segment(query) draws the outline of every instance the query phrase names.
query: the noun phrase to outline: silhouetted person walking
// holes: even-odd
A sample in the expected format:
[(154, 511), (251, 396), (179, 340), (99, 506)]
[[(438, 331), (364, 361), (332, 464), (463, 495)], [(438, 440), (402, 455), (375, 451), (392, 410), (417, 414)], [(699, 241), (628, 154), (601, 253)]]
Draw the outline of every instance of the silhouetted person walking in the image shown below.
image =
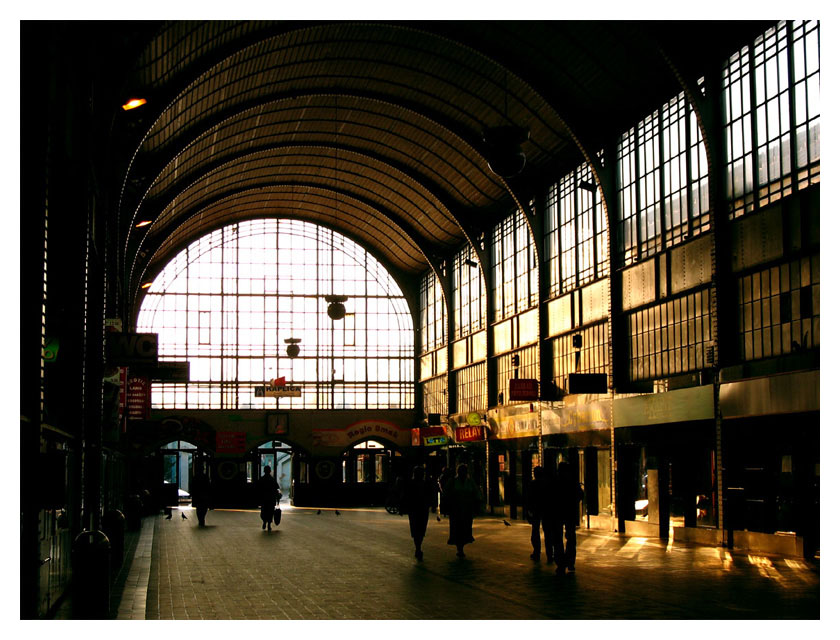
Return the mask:
[(264, 473), (257, 483), (257, 491), (259, 503), (261, 507), (261, 518), (263, 522), (262, 528), (271, 531), (271, 525), (275, 507), (279, 499), (279, 486), (276, 480), (271, 474), (271, 465), (264, 465)]
[(469, 478), (467, 465), (462, 464), (457, 467), (456, 477), (448, 481), (444, 489), (443, 500), (445, 511), (449, 515), (450, 529), (448, 544), (456, 546), (458, 557), (464, 557), (463, 547), (474, 541), (472, 530), (473, 518), (482, 501), (482, 495), (476, 484)]
[(446, 515), (443, 505), (443, 493), (447, 483), (455, 476), (450, 468), (444, 466), (441, 471), (437, 479), (438, 491), (438, 503), (437, 507), (438, 515), (438, 521), (441, 515)]
[[(576, 547), (576, 528), (579, 518), (578, 504), (583, 498), (583, 492), (577, 479), (573, 476), (571, 467), (568, 463), (564, 462), (559, 465), (556, 479), (558, 518), (554, 537), (556, 545), (557, 574), (562, 576), (567, 570), (570, 574), (575, 572)], [(565, 549), (562, 548), (565, 537)]]
[(555, 555), (555, 537), (553, 533), (556, 517), (553, 517), (551, 501), (553, 500), (550, 474), (543, 467), (538, 466), (534, 468), (534, 478), (528, 488), (528, 493), (526, 497), (526, 516), (532, 528), (531, 537), (533, 552), (530, 557), (536, 561), (540, 560), (541, 547), (540, 528), (541, 524), (543, 530), (547, 562), (553, 562)]
[(204, 527), (206, 515), (210, 505), (210, 481), (204, 469), (203, 465), (199, 465), (196, 470), (191, 487), (192, 504), (195, 509), (199, 527)]
[(423, 555), (421, 547), (427, 528), (430, 508), (435, 508), (437, 499), (436, 485), (426, 480), (424, 467), (418, 466), (414, 468), (412, 478), (404, 484), (399, 509), (400, 515), (409, 514), (410, 533), (415, 545), (415, 557), (422, 561)]

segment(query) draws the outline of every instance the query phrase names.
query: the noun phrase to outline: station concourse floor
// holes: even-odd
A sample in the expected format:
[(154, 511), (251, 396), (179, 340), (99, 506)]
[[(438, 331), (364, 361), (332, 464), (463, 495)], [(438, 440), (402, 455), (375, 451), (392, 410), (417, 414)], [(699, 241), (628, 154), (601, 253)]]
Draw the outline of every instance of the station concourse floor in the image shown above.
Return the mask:
[(764, 619), (819, 620), (819, 562), (629, 536), (612, 532), (578, 529), (576, 574), (558, 577), (543, 555), (539, 563), (530, 559), (530, 524), (516, 520), (507, 527), (501, 517), (477, 517), (474, 523), (475, 542), (465, 547), (466, 558), (456, 558), (454, 547), (447, 545), (448, 520), (431, 514), (421, 562), (415, 559), (407, 516), (390, 515), (382, 508), (333, 510), (284, 506), (282, 522), (270, 532), (263, 531), (257, 510), (210, 510), (205, 528), (198, 528), (194, 510), (184, 506), (167, 521), (162, 514), (145, 518), (118, 594), (111, 595), (115, 619), (127, 620), (390, 620), (705, 619), (711, 620)]

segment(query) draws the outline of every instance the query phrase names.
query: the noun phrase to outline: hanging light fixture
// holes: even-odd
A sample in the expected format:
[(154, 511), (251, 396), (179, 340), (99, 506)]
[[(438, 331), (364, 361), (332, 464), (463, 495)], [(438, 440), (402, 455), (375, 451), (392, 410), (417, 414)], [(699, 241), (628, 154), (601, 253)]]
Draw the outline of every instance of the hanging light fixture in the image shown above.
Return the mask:
[(288, 338), (283, 341), (288, 345), (286, 350), (288, 357), (293, 358), (297, 357), (300, 352), (300, 348), (297, 344), (301, 342), (301, 339), (293, 338)]
[[(346, 314), (346, 309), (343, 303), (348, 300), (348, 296), (342, 295), (325, 295), (325, 299), (328, 304), (327, 313), (330, 318), (335, 322), (344, 318)], [(334, 188), (333, 192), (334, 200), (333, 210), (335, 215), (338, 209), (337, 194), (338, 183), (337, 172), (337, 97), (334, 97)], [(331, 253), (334, 253), (334, 237), (335, 231), (331, 229), (330, 234)], [(331, 270), (334, 266), (334, 257), (331, 261)], [(334, 278), (330, 279), (334, 282)]]
[(492, 127), (487, 127), (482, 134), (488, 166), (492, 172), (504, 178), (510, 178), (520, 173), (524, 168), (526, 161), (526, 157), (520, 146), (529, 139), (530, 133), (528, 129), (514, 124), (508, 119), (507, 98), (507, 72), (505, 69), (504, 82), (504, 117), (508, 124)]
[(348, 300), (348, 296), (338, 295), (328, 295), (324, 297), (328, 304), (327, 313), (330, 318), (334, 321), (340, 320), (345, 317), (346, 313), (345, 307), (343, 303)]

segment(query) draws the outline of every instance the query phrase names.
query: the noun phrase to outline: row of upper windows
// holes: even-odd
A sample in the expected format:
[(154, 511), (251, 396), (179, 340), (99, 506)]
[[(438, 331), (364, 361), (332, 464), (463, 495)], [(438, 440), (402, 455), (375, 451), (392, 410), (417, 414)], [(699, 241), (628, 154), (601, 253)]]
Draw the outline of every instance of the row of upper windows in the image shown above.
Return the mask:
[[(732, 218), (741, 215), (819, 180), (819, 22), (781, 22), (725, 61), (722, 77), (726, 192)], [(698, 120), (685, 94), (681, 93), (622, 135), (618, 145), (617, 175), (619, 259), (626, 266), (710, 229), (709, 167)], [(549, 187), (543, 198), (544, 254), (550, 298), (577, 288), (608, 274), (609, 262), (606, 214), (590, 168), (584, 164)], [(538, 294), (536, 262), (533, 239), (524, 216), (518, 210), (494, 226), (490, 248), (494, 323), (536, 306)], [(486, 327), (484, 288), (471, 247), (464, 247), (454, 259), (452, 285), (455, 339)], [(431, 271), (424, 280), (425, 297), (421, 301), (421, 350), (426, 353), (447, 343), (443, 295)]]

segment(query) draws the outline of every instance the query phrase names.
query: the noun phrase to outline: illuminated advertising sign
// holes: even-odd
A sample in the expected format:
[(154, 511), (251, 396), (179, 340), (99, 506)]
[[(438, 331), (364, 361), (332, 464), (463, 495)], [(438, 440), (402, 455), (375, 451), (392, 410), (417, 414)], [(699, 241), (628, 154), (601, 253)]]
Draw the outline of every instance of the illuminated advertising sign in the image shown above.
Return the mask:
[(463, 427), (457, 427), (455, 430), (455, 437), (456, 441), (460, 442), (483, 441), (485, 438), (485, 431), (484, 426), (467, 426)]

